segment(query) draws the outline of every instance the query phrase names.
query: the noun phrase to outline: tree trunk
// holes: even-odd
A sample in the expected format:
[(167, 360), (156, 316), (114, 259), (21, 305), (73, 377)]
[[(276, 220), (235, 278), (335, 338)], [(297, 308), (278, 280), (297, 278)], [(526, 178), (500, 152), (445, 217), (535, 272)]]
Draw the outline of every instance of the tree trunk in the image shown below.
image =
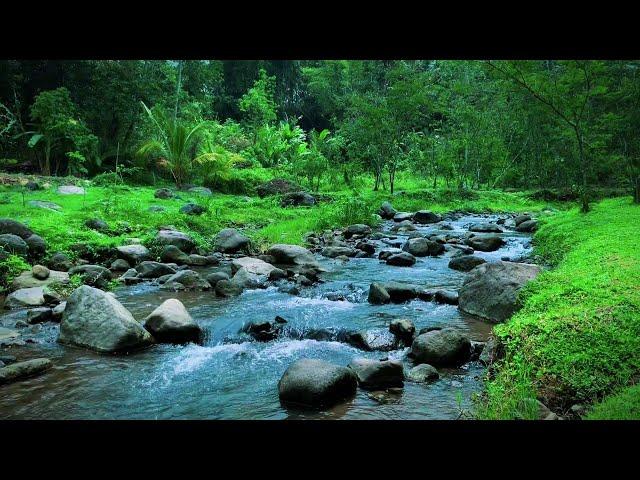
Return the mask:
[(51, 171), (50, 164), (50, 160), (51, 146), (50, 141), (47, 141), (45, 147), (45, 161), (43, 169), (43, 175), (46, 176), (50, 176)]
[(579, 150), (579, 164), (582, 171), (582, 175), (581, 202), (582, 203), (581, 210), (584, 214), (590, 211), (589, 201), (587, 175), (586, 161), (585, 163), (583, 140), (581, 132), (577, 125), (574, 129), (577, 137)]
[(634, 193), (633, 200), (635, 204), (640, 204), (640, 175), (635, 176)]

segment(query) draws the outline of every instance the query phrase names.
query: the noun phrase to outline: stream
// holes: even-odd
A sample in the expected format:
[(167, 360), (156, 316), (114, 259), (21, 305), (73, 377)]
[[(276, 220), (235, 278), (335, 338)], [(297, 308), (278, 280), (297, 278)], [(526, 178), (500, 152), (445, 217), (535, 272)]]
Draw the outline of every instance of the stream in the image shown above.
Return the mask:
[[(467, 274), (447, 268), (452, 252), (437, 257), (421, 257), (413, 267), (393, 267), (373, 258), (353, 258), (346, 262), (318, 256), (319, 263), (328, 271), (320, 276), (325, 282), (301, 290), (299, 297), (279, 292), (276, 286), (261, 290), (247, 290), (238, 297), (227, 299), (216, 298), (212, 292), (168, 292), (148, 283), (118, 288), (114, 293), (136, 319), (141, 320), (167, 298), (179, 298), (206, 333), (203, 345), (188, 344), (183, 346), (158, 344), (144, 351), (125, 356), (103, 355), (57, 344), (58, 324), (44, 324), (41, 331), (30, 334), (23, 328), (23, 340), (32, 337), (36, 343), (4, 351), (21, 359), (49, 357), (55, 367), (43, 375), (0, 387), (0, 419), (452, 419), (458, 418), (462, 411), (472, 408), (472, 394), (481, 391), (485, 369), (476, 361), (457, 369), (439, 369), (440, 379), (428, 384), (405, 383), (401, 393), (387, 394), (383, 402), (371, 398), (367, 391), (359, 389), (353, 399), (324, 411), (304, 411), (282, 406), (279, 402), (277, 384), (284, 371), (294, 361), (304, 357), (321, 359), (344, 366), (356, 357), (402, 359), (407, 369), (413, 366), (406, 356), (408, 349), (385, 352), (366, 352), (340, 342), (281, 338), (268, 342), (238, 341), (238, 332), (244, 324), (256, 320), (273, 320), (277, 314), (287, 319), (287, 328), (302, 332), (317, 328), (374, 329), (386, 332), (392, 319), (402, 317), (413, 321), (417, 330), (432, 326), (455, 326), (465, 331), (472, 340), (486, 341), (493, 325), (463, 314), (454, 306), (416, 300), (403, 304), (369, 305), (367, 295), (371, 282), (400, 281), (428, 288), (458, 289)], [(488, 260), (526, 256), (531, 248), (530, 235), (507, 229), (501, 234), (507, 243), (497, 251), (474, 253)], [(454, 230), (441, 233), (463, 233), (471, 222), (497, 221), (497, 215), (466, 215), (447, 222)], [(25, 316), (25, 312), (8, 312), (0, 316), (0, 325), (12, 328), (16, 320)], [(439, 225), (416, 225), (421, 234), (438, 232)], [(376, 240), (376, 254), (388, 245)], [(385, 222), (381, 229), (387, 232), (394, 222)], [(201, 273), (217, 270), (213, 267), (200, 269)], [(400, 240), (407, 235), (397, 234)]]

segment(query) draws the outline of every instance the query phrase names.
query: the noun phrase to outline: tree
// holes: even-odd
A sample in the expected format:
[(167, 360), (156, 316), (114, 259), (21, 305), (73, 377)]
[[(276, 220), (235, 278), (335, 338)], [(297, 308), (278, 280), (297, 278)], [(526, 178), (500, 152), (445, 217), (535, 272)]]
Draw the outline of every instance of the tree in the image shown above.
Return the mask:
[(261, 69), (259, 73), (259, 77), (254, 84), (242, 97), (239, 102), (239, 108), (245, 115), (247, 122), (255, 128), (262, 125), (273, 123), (276, 119), (276, 105), (274, 101), (275, 81), (275, 77), (268, 76), (265, 70)]

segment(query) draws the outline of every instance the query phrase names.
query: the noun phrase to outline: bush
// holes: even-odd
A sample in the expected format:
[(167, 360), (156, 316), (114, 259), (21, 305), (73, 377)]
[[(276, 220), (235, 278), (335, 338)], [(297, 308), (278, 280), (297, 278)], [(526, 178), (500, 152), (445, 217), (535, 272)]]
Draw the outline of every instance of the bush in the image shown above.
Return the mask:
[(205, 176), (203, 184), (212, 190), (217, 191), (222, 193), (244, 195), (255, 195), (258, 186), (271, 178), (271, 174), (268, 170), (259, 168), (233, 169), (227, 178), (222, 178), (217, 175), (209, 175)]
[(24, 261), (21, 257), (4, 252), (4, 250), (0, 249), (0, 291), (6, 291), (12, 283), (13, 279), (22, 273), (22, 272), (31, 268), (29, 264)]

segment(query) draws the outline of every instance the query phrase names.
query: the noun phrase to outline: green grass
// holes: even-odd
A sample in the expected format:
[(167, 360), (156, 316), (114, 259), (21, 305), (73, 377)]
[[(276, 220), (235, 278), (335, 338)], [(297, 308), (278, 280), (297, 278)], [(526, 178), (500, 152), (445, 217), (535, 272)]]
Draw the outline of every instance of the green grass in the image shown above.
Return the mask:
[(640, 420), (640, 385), (634, 385), (624, 389), (618, 393), (607, 398), (595, 405), (591, 411), (587, 414), (586, 419), (591, 420)]
[(640, 249), (638, 241), (640, 230), (640, 207), (632, 204), (629, 197), (601, 201), (587, 216), (574, 210), (548, 218), (535, 236), (535, 251), (555, 268), (543, 273), (522, 292), (523, 308), (508, 323), (495, 327), (494, 332), (505, 344), (505, 359), (498, 367), (496, 377), (487, 384), (486, 400), (479, 406), (479, 416), (483, 418), (515, 418), (524, 416), (519, 407), (526, 397), (536, 397), (561, 412), (574, 403), (592, 404), (611, 392), (635, 382), (640, 369)]

